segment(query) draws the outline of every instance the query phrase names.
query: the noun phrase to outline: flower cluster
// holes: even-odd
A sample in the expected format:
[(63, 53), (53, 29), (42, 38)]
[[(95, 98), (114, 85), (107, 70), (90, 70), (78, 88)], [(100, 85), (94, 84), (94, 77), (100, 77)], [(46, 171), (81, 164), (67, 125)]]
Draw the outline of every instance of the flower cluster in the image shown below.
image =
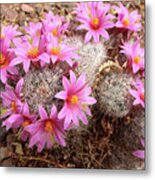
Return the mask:
[[(55, 142), (65, 147), (65, 135), (67, 130), (79, 126), (80, 119), (84, 124), (88, 124), (87, 116), (92, 116), (89, 106), (97, 102), (91, 95), (91, 89), (87, 83), (86, 77), (84, 73), (77, 76), (74, 71), (74, 63), (78, 57), (76, 53), (76, 48), (68, 46), (64, 41), (66, 31), (68, 30), (69, 22), (65, 21), (63, 16), (54, 15), (52, 12), (49, 12), (41, 22), (35, 23), (30, 22), (27, 27), (24, 28), (25, 34), (23, 34), (17, 30), (18, 26), (7, 26), (2, 29), (0, 43), (0, 59), (1, 81), (5, 86), (5, 90), (1, 92), (1, 97), (5, 111), (2, 115), (1, 119), (3, 119), (2, 126), (6, 126), (6, 130), (13, 128), (19, 129), (21, 139), (25, 141), (29, 140), (29, 147), (37, 146), (39, 153), (45, 148), (51, 148)], [(65, 90), (56, 92), (55, 97), (62, 105), (61, 110), (52, 102), (50, 102), (51, 111), (49, 112), (42, 104), (38, 105), (38, 113), (31, 113), (33, 112), (30, 108), (29, 103), (23, 96), (24, 77), (33, 69), (40, 70), (41, 74), (43, 69), (48, 67), (49, 71), (60, 66), (58, 65), (65, 62), (68, 66), (62, 74), (60, 85)], [(24, 74), (19, 70), (20, 64), (23, 64)], [(14, 83), (10, 85), (10, 78), (14, 79)], [(51, 78), (56, 78), (51, 74)], [(16, 84), (15, 88), (13, 84)], [(55, 84), (53, 84), (54, 89)], [(67, 79), (70, 78), (70, 81)]]
[(75, 13), (77, 16), (77, 20), (82, 24), (76, 29), (80, 30), (83, 29), (87, 31), (85, 38), (85, 41), (86, 43), (91, 40), (92, 37), (97, 44), (99, 41), (100, 36), (104, 37), (107, 41), (109, 39), (109, 35), (107, 31), (107, 29), (111, 28), (115, 25), (114, 24), (111, 20), (115, 17), (113, 15), (108, 13), (108, 12), (110, 8), (110, 4), (103, 4), (103, 2), (92, 2), (84, 3), (86, 2), (82, 2), (78, 3), (73, 13)]

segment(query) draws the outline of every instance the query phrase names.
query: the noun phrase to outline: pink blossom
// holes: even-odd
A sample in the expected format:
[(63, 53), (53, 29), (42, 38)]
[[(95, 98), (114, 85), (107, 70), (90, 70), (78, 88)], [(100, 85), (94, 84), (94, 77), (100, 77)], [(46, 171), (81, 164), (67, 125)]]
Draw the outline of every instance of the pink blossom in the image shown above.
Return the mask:
[[(145, 157), (145, 151), (143, 150), (137, 150), (132, 153), (135, 157), (142, 159), (146, 158)], [(144, 139), (142, 137), (140, 141), (142, 146), (144, 147)]]
[(14, 66), (18, 64), (23, 63), (23, 67), (25, 71), (25, 72), (29, 72), (28, 71), (30, 67), (31, 62), (35, 63), (36, 62), (42, 61), (48, 63), (49, 63), (46, 53), (44, 53), (44, 46), (45, 42), (44, 38), (40, 37), (32, 37), (26, 36), (24, 40), (20, 39), (16, 39), (15, 38), (14, 43), (16, 47), (14, 50), (14, 51), (17, 56), (17, 57), (12, 60), (11, 65), (12, 66)]
[(16, 67), (12, 67), (10, 64), (14, 58), (15, 56), (14, 52), (10, 50), (9, 49), (8, 45), (10, 44), (6, 44), (4, 41), (0, 41), (0, 78), (3, 84), (4, 82), (4, 85), (7, 81), (8, 77), (8, 73), (13, 75), (17, 75), (18, 73), (18, 69), (17, 71)]
[(4, 46), (8, 48), (10, 45), (11, 40), (17, 36), (21, 35), (21, 32), (17, 31), (18, 26), (17, 25), (15, 26), (10, 25), (8, 26), (2, 27), (1, 31), (0, 32), (0, 42), (2, 42), (6, 45)]
[(67, 129), (72, 122), (77, 126), (79, 125), (79, 118), (85, 124), (89, 123), (88, 122), (87, 118), (85, 114), (85, 113), (90, 116), (91, 114), (90, 110), (88, 106), (93, 104), (97, 102), (96, 101), (93, 97), (88, 96), (91, 94), (91, 88), (87, 86), (86, 82), (86, 78), (85, 74), (82, 74), (77, 80), (75, 75), (71, 70), (70, 72), (70, 83), (69, 80), (65, 77), (63, 77), (63, 84), (64, 90), (58, 93), (57, 93), (55, 97), (60, 99), (64, 100), (64, 106), (61, 110), (58, 115), (59, 118), (65, 118), (64, 128)]
[(141, 30), (142, 26), (140, 22), (141, 18), (141, 14), (140, 16), (137, 11), (138, 10), (132, 11), (130, 14), (127, 8), (122, 5), (124, 4), (120, 3), (120, 7), (114, 6), (115, 9), (118, 14), (118, 19), (115, 25), (115, 26), (119, 28), (123, 28), (128, 29), (132, 31), (137, 31)]
[(92, 36), (96, 43), (100, 41), (99, 40), (100, 36), (104, 37), (107, 41), (109, 39), (109, 35), (107, 31), (107, 29), (111, 28), (115, 25), (114, 24), (111, 20), (115, 17), (113, 15), (107, 14), (108, 10), (109, 12), (110, 6), (109, 4), (103, 4), (103, 2), (90, 2), (86, 3), (78, 3), (73, 13), (77, 14), (77, 20), (81, 22), (82, 24), (76, 29), (80, 30), (83, 29), (87, 31), (86, 35), (85, 36), (85, 41), (86, 43), (91, 40)]
[(60, 43), (58, 38), (54, 38), (53, 36), (48, 36), (48, 38), (49, 42), (47, 46), (48, 60), (51, 58), (53, 64), (57, 62), (58, 61), (66, 61), (71, 67), (73, 64), (72, 59), (74, 58), (78, 58), (77, 54), (75, 52), (76, 48), (67, 46), (67, 45), (62, 42), (61, 41)]
[(133, 105), (135, 105), (140, 104), (144, 109), (145, 104), (144, 89), (144, 85), (142, 81), (138, 79), (136, 83), (135, 82), (135, 86), (136, 90), (131, 89), (129, 92), (130, 92), (130, 93), (135, 99), (133, 103)]
[(21, 101), (21, 91), (23, 84), (23, 79), (22, 79), (20, 80), (19, 80), (15, 88), (15, 90), (10, 86), (6, 84), (5, 89), (5, 91), (2, 91), (0, 95), (0, 96), (2, 99), (4, 107), (7, 109), (6, 113), (4, 113), (4, 115), (0, 118), (2, 118), (6, 117), (12, 114), (17, 114), (21, 112), (23, 107), (23, 103)]
[(126, 55), (129, 61), (129, 64), (131, 64), (133, 71), (134, 74), (138, 72), (140, 70), (144, 70), (144, 48), (142, 48), (141, 49), (140, 44), (139, 40), (135, 41), (134, 43), (130, 43), (126, 42), (121, 46), (122, 50), (120, 52)]
[[(27, 103), (25, 103), (23, 107), (23, 109), (21, 113), (13, 114), (8, 118), (4, 121), (3, 120), (2, 126), (6, 126), (6, 130), (9, 130), (11, 128), (20, 128), (20, 127), (24, 128), (30, 124), (34, 122), (35, 122), (36, 118), (36, 115), (31, 115), (29, 111), (29, 109)], [(28, 133), (23, 131), (22, 134), (22, 136), (21, 136), (23, 140), (26, 140), (28, 135)]]
[(46, 15), (46, 19), (44, 20), (43, 21), (45, 32), (45, 34), (50, 34), (54, 37), (61, 38), (67, 30), (68, 26), (69, 26), (69, 22), (65, 21), (64, 17), (63, 16), (59, 16), (59, 15), (54, 16), (54, 15), (51, 11), (47, 14)]
[(39, 112), (41, 120), (37, 121), (34, 123), (26, 127), (25, 130), (26, 131), (31, 135), (30, 140), (29, 147), (34, 147), (32, 146), (37, 145), (38, 149), (38, 152), (41, 152), (45, 146), (49, 149), (50, 148), (53, 146), (54, 141), (63, 146), (65, 146), (64, 136), (65, 134), (63, 127), (64, 122), (63, 120), (58, 118), (57, 115), (57, 109), (53, 104), (53, 108), (52, 106), (51, 111), (50, 116), (48, 116), (46, 111), (45, 110), (42, 106), (39, 106)]
[(42, 29), (42, 23), (38, 22), (39, 23), (34, 23), (30, 22), (29, 25), (30, 26), (25, 27), (25, 32), (31, 36), (34, 37), (40, 37)]

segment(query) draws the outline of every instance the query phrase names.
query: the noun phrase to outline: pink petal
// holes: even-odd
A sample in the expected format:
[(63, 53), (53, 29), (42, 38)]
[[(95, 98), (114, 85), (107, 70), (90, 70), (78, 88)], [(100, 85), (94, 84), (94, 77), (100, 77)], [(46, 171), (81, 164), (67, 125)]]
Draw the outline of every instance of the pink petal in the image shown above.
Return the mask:
[(44, 53), (38, 56), (38, 58), (44, 62), (49, 63), (50, 63), (50, 56), (46, 53)]
[(0, 69), (0, 73), (1, 81), (5, 84), (7, 80), (7, 73), (6, 69)]
[(27, 103), (25, 103), (23, 107), (23, 113), (25, 116), (29, 116), (30, 115), (29, 108)]
[(143, 159), (145, 158), (145, 154), (144, 150), (137, 150), (132, 153), (135, 157), (137, 157)]
[(68, 90), (70, 86), (70, 84), (68, 80), (64, 75), (63, 78), (63, 85), (64, 89), (68, 91)]
[(25, 72), (27, 73), (29, 69), (30, 65), (30, 61), (29, 60), (25, 60), (23, 63)]
[(17, 83), (15, 90), (16, 94), (20, 95), (24, 82), (23, 78), (22, 80), (21, 78)]
[(67, 112), (67, 110), (66, 105), (65, 105), (58, 114), (58, 118), (61, 119), (62, 119), (66, 116)]
[(90, 32), (86, 32), (88, 33), (85, 35), (85, 43), (89, 42), (92, 37), (92, 34)]
[(53, 105), (53, 107), (51, 109), (50, 117), (51, 119), (54, 118), (54, 120), (57, 116), (57, 109), (55, 105)]
[(10, 62), (10, 66), (14, 66), (23, 62), (23, 59), (19, 57), (18, 57), (14, 59)]
[(76, 77), (73, 71), (70, 70), (70, 80), (72, 84), (76, 83)]
[(55, 95), (56, 98), (66, 100), (67, 96), (67, 95), (66, 91), (62, 91), (58, 93)]
[(48, 119), (48, 116), (44, 108), (40, 105), (39, 108), (39, 114), (41, 118), (41, 120), (44, 120)]

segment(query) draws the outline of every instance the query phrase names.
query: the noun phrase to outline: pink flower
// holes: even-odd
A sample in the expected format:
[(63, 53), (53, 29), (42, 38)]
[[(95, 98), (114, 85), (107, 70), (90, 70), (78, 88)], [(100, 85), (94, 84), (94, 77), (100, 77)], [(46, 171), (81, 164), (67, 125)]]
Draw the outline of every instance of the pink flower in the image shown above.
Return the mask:
[(2, 27), (2, 30), (0, 32), (0, 42), (4, 41), (3, 42), (5, 43), (5, 47), (7, 47), (7, 49), (10, 45), (11, 40), (17, 36), (21, 35), (21, 32), (17, 31), (18, 26), (16, 25), (17, 26), (8, 25), (10, 26)]
[(86, 81), (86, 77), (83, 73), (77, 80), (75, 75), (71, 70), (70, 73), (70, 83), (65, 76), (64, 78), (63, 76), (63, 84), (64, 90), (58, 93), (57, 93), (55, 97), (60, 99), (64, 100), (65, 103), (63, 108), (61, 110), (58, 115), (59, 118), (65, 118), (64, 128), (67, 129), (72, 122), (77, 126), (79, 125), (79, 118), (85, 124), (89, 123), (85, 114), (91, 115), (90, 109), (89, 109), (88, 105), (91, 105), (97, 102), (96, 101), (93, 97), (88, 96), (91, 94), (91, 88), (87, 86)]
[(138, 39), (136, 42), (132, 43), (127, 43), (127, 42), (125, 43), (121, 46), (122, 50), (120, 52), (126, 55), (129, 61), (129, 64), (131, 64), (133, 71), (134, 74), (138, 72), (140, 70), (144, 70), (144, 48), (142, 48), (140, 47), (140, 43)]
[(34, 147), (32, 146), (37, 145), (38, 149), (38, 152), (41, 152), (45, 146), (49, 149), (50, 148), (53, 146), (54, 141), (63, 146), (65, 146), (64, 135), (65, 133), (63, 127), (64, 122), (63, 120), (58, 118), (57, 115), (57, 109), (54, 105), (51, 109), (51, 111), (50, 116), (48, 116), (45, 110), (42, 106), (39, 106), (39, 112), (41, 120), (37, 121), (37, 122), (26, 127), (25, 130), (26, 131), (31, 135), (30, 140), (29, 147)]
[(138, 79), (136, 83), (135, 82), (135, 86), (136, 90), (131, 89), (129, 92), (130, 92), (130, 93), (135, 99), (133, 103), (133, 105), (135, 105), (140, 104), (144, 109), (145, 104), (144, 89), (144, 85), (141, 80)]
[(23, 107), (23, 103), (21, 101), (21, 91), (23, 84), (23, 79), (22, 79), (20, 80), (19, 80), (16, 86), (15, 90), (11, 87), (8, 85), (5, 86), (5, 91), (3, 92), (1, 92), (0, 96), (2, 99), (4, 107), (8, 109), (7, 110), (1, 118), (7, 117), (8, 116), (12, 114), (16, 114), (21, 113)]
[(141, 30), (142, 26), (140, 22), (141, 18), (141, 15), (138, 14), (137, 10), (133, 11), (130, 13), (129, 13), (127, 8), (122, 5), (124, 4), (120, 3), (120, 7), (114, 6), (114, 7), (118, 14), (118, 20), (115, 25), (115, 26), (119, 28), (123, 28), (128, 29), (132, 31), (137, 31)]
[(85, 41), (86, 43), (91, 40), (92, 36), (96, 43), (100, 42), (99, 41), (100, 36), (104, 37), (107, 41), (109, 39), (109, 35), (107, 31), (107, 29), (112, 28), (114, 25), (112, 21), (110, 20), (114, 18), (114, 16), (106, 13), (109, 11), (110, 5), (106, 4), (104, 4), (101, 2), (90, 2), (86, 3), (78, 3), (73, 13), (77, 14), (77, 20), (81, 22), (82, 24), (77, 28), (78, 30), (85, 29), (87, 32), (85, 37)]
[[(142, 159), (146, 158), (145, 157), (145, 151), (143, 150), (137, 150), (132, 153), (135, 157)], [(144, 147), (144, 139), (142, 137), (140, 141), (142, 146)]]
[(43, 21), (44, 24), (45, 34), (50, 34), (54, 37), (61, 38), (67, 30), (67, 29), (69, 25), (70, 24), (66, 21), (65, 20), (63, 16), (58, 16), (57, 14), (55, 17), (51, 11), (47, 14), (46, 15), (46, 19), (44, 20)]
[(12, 60), (11, 65), (12, 66), (14, 66), (18, 64), (23, 63), (23, 65), (25, 72), (29, 72), (28, 71), (30, 67), (31, 62), (35, 62), (42, 61), (48, 63), (49, 63), (46, 53), (44, 53), (44, 46), (45, 42), (44, 38), (40, 37), (32, 37), (26, 36), (24, 40), (18, 39), (14, 40), (14, 43), (16, 47), (14, 50), (14, 51), (17, 56), (17, 57)]
[(18, 70), (14, 67), (13, 66), (12, 68), (10, 64), (15, 56), (14, 52), (10, 51), (8, 45), (10, 44), (6, 44), (4, 41), (0, 41), (0, 78), (3, 84), (4, 82), (4, 85), (7, 81), (9, 74), (16, 75), (18, 74)]
[[(11, 128), (20, 128), (20, 127), (24, 128), (30, 124), (35, 122), (36, 118), (36, 115), (31, 115), (29, 111), (29, 108), (26, 102), (23, 107), (23, 109), (22, 113), (18, 114), (13, 114), (2, 123), (2, 126), (6, 126), (6, 130), (9, 130)], [(22, 134), (22, 136), (21, 136), (23, 140), (26, 140), (28, 135), (28, 133), (23, 131)]]
[(42, 23), (38, 22), (39, 23), (33, 23), (31, 22), (30, 21), (29, 26), (25, 27), (25, 32), (31, 36), (34, 37), (38, 36), (36, 37), (40, 37), (42, 29)]
[(57, 62), (58, 61), (66, 61), (71, 67), (73, 64), (72, 59), (74, 58), (78, 58), (77, 54), (75, 52), (76, 48), (70, 47), (69, 47), (62, 42), (59, 42), (58, 38), (54, 38), (53, 36), (49, 36), (48, 38), (49, 42), (47, 46), (48, 60), (51, 58), (53, 64)]

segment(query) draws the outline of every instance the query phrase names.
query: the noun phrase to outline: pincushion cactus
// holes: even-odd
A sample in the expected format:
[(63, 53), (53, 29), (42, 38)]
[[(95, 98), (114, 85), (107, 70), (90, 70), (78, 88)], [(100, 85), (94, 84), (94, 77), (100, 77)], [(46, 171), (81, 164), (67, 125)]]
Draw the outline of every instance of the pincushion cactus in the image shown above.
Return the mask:
[[(120, 118), (121, 118), (127, 115), (129, 112), (132, 106), (132, 99), (129, 93), (129, 91), (133, 82), (133, 78), (132, 75), (122, 72), (120, 67), (111, 62), (108, 62), (109, 64), (110, 65), (106, 67), (106, 63), (102, 65), (107, 68), (103, 68), (99, 77), (96, 88), (96, 94), (99, 105), (100, 111), (102, 111), (106, 114), (113, 117)], [(115, 68), (112, 67), (114, 66)]]
[(104, 46), (103, 42), (95, 43), (89, 42), (86, 44), (85, 45), (84, 41), (81, 36), (74, 36), (76, 37), (71, 37), (66, 39), (65, 42), (70, 45), (74, 46), (77, 48), (76, 53), (77, 53), (79, 58), (78, 57), (77, 65), (78, 65), (76, 69), (77, 73), (80, 74), (84, 71), (87, 77), (87, 80), (91, 87), (93, 84), (96, 78), (96, 76), (95, 76), (99, 68), (105, 60), (106, 54), (105, 46)]
[(27, 102), (31, 110), (31, 112), (36, 113), (37, 113), (39, 105), (42, 104), (47, 111), (50, 112), (51, 106), (51, 104), (55, 104), (59, 110), (62, 106), (62, 103), (54, 97), (56, 93), (62, 90), (62, 77), (66, 70), (68, 66), (66, 63), (61, 63), (57, 65), (52, 67), (45, 67), (41, 69), (31, 68), (31, 69), (24, 77), (24, 82), (22, 90), (22, 95), (23, 100)]

